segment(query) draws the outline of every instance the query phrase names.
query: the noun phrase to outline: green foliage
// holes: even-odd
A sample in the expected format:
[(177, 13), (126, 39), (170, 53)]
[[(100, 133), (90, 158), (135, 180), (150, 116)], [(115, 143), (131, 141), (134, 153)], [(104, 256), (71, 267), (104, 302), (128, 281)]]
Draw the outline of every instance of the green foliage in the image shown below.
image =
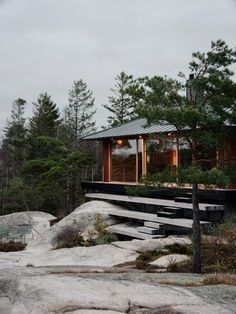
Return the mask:
[(216, 168), (213, 168), (209, 170), (203, 170), (199, 167), (195, 166), (193, 166), (186, 169), (180, 168), (178, 170), (178, 179), (180, 184), (183, 183), (187, 183), (192, 184), (194, 183), (203, 184), (208, 187), (214, 186), (223, 187), (221, 188), (226, 187), (229, 181), (229, 177), (221, 170)]
[(104, 221), (103, 217), (101, 214), (97, 214), (95, 225), (95, 230), (97, 231), (98, 235), (96, 239), (95, 240), (95, 245), (97, 245), (108, 244), (117, 240), (117, 238), (114, 234), (108, 233), (106, 229), (107, 227), (107, 226)]
[[(236, 111), (236, 83), (231, 79), (234, 74), (231, 70), (231, 66), (236, 63), (236, 49), (230, 49), (224, 41), (220, 40), (211, 43), (211, 49), (206, 53), (197, 52), (192, 55), (193, 59), (188, 66), (192, 74), (185, 84), (178, 81), (164, 77), (155, 76), (151, 78), (146, 77), (137, 80), (130, 90), (134, 102), (139, 104), (137, 106), (137, 111), (140, 116), (147, 118), (148, 124), (171, 124), (176, 128), (175, 137), (184, 139), (186, 143), (188, 143), (192, 158), (192, 167), (183, 171), (181, 170), (175, 172), (176, 179), (172, 178), (176, 184), (185, 182), (192, 183), (193, 209), (193, 235), (194, 239), (193, 262), (194, 269), (197, 273), (201, 271), (200, 222), (198, 200), (198, 184), (225, 186), (229, 181), (229, 177), (219, 170), (215, 169), (208, 169), (208, 171), (202, 171), (199, 166), (201, 159), (198, 152), (210, 149), (219, 150), (223, 148), (223, 140), (227, 134), (227, 126), (235, 123)], [(163, 178), (159, 173), (156, 178), (158, 180), (157, 185), (159, 188)], [(181, 95), (181, 89), (186, 87), (186, 96)], [(186, 79), (185, 75), (181, 73), (181, 77)], [(177, 179), (180, 174), (180, 180)]]
[(5, 189), (4, 196), (4, 200), (5, 200), (2, 211), (2, 214), (9, 214), (15, 212), (25, 211), (29, 208), (32, 210), (39, 210), (41, 206), (40, 205), (42, 202), (42, 196), (37, 187), (33, 186), (30, 184), (26, 184), (21, 178), (15, 177), (11, 180), (11, 181), (7, 188)]
[(58, 128), (60, 123), (60, 118), (59, 120), (60, 114), (58, 108), (57, 108), (55, 103), (51, 100), (51, 96), (50, 96), (46, 93), (42, 94), (40, 94), (37, 100), (37, 102), (33, 103), (34, 107), (34, 114), (32, 118), (30, 120), (29, 137), (32, 138), (42, 136), (56, 137)]
[(97, 238), (95, 240), (95, 245), (98, 245), (109, 244), (113, 242), (117, 241), (117, 237), (113, 234), (109, 233), (103, 233), (99, 234)]
[[(175, 80), (157, 76), (150, 78), (147, 77), (137, 80), (135, 85), (129, 91), (132, 96), (134, 101), (138, 103), (137, 110), (139, 115), (146, 117), (149, 123), (168, 123), (176, 127), (178, 136), (185, 138), (190, 147), (192, 154), (194, 157), (193, 164), (197, 163), (197, 155), (198, 147), (218, 148), (222, 146), (222, 139), (226, 132), (225, 125), (231, 122), (235, 114), (236, 90), (236, 85), (231, 79), (233, 72), (228, 69), (236, 60), (236, 50), (230, 49), (224, 42), (220, 40), (212, 44), (211, 49), (208, 53), (193, 53), (193, 61), (188, 65), (195, 78), (188, 80), (185, 85)], [(180, 93), (183, 87), (187, 88), (187, 98)]]
[(134, 186), (129, 186), (125, 187), (125, 188), (127, 195), (135, 197), (133, 196), (145, 196), (147, 197), (150, 191), (149, 190), (148, 186), (144, 185), (138, 185), (140, 186), (132, 187)]
[(26, 131), (24, 113), (25, 106), (26, 102), (24, 99), (19, 98), (13, 101), (11, 113), (11, 118), (8, 122), (4, 130), (5, 136), (3, 142), (2, 149), (6, 152), (7, 158), (7, 166), (8, 170), (11, 174), (11, 178), (14, 175), (19, 176), (21, 167), (23, 162), (25, 158)]
[(31, 159), (25, 162), (21, 170), (22, 178), (15, 178), (5, 190), (5, 197), (4, 212), (12, 212), (16, 211), (27, 210), (27, 205), (30, 210), (42, 210), (57, 215), (57, 212), (63, 210), (65, 214), (77, 207), (80, 203), (82, 191), (80, 187), (80, 181), (94, 162), (94, 158), (89, 154), (78, 151), (71, 152), (66, 149), (61, 142), (53, 138), (43, 136), (35, 138), (33, 142), (37, 148), (34, 155), (38, 159)]
[(92, 92), (88, 88), (86, 83), (82, 79), (74, 82), (71, 90), (69, 90), (69, 99), (68, 97), (69, 105), (65, 108), (64, 123), (64, 130), (68, 133), (68, 137), (70, 142), (70, 146), (74, 149), (78, 149), (80, 142), (80, 138), (86, 134), (91, 132), (95, 130), (95, 126), (94, 115), (96, 111), (94, 108), (94, 100)]
[(132, 85), (134, 82), (133, 77), (134, 76), (125, 74), (125, 72), (121, 72), (115, 79), (116, 81), (115, 88), (111, 90), (114, 95), (108, 98), (109, 104), (103, 105), (103, 107), (110, 111), (112, 115), (108, 117), (108, 122), (109, 126), (114, 126), (122, 124), (134, 118), (135, 118), (134, 109), (134, 103), (132, 99), (127, 91)]
[(55, 138), (47, 136), (37, 136), (39, 137), (34, 137), (30, 139), (30, 145), (28, 146), (27, 153), (27, 159), (35, 159), (53, 157), (57, 158), (59, 157), (57, 156), (62, 157), (68, 153), (68, 151), (65, 147), (63, 143), (59, 140)]

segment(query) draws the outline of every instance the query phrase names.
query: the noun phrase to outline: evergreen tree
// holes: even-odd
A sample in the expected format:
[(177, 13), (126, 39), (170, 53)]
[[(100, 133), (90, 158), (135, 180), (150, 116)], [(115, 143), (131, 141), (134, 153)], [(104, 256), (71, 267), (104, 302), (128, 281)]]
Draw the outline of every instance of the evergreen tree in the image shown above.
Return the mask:
[(42, 136), (57, 137), (57, 132), (60, 121), (59, 117), (60, 117), (59, 109), (57, 108), (55, 103), (51, 100), (51, 96), (50, 96), (46, 93), (42, 94), (40, 94), (36, 103), (33, 103), (34, 107), (34, 114), (29, 123), (29, 134), (30, 138), (35, 137)]
[(24, 99), (19, 98), (13, 101), (11, 113), (11, 117), (7, 124), (6, 128), (4, 130), (5, 136), (3, 142), (3, 150), (5, 150), (7, 158), (7, 167), (9, 171), (11, 177), (15, 175), (18, 176), (25, 156), (25, 143), (26, 133), (24, 113), (25, 106), (26, 102)]
[(74, 149), (78, 148), (80, 138), (86, 134), (91, 132), (95, 130), (95, 121), (93, 120), (96, 109), (94, 109), (94, 99), (92, 93), (88, 88), (86, 83), (81, 80), (73, 82), (72, 90), (69, 90), (69, 99), (68, 97), (69, 104), (66, 110), (65, 121), (65, 126), (70, 134), (71, 138), (71, 145)]
[[(228, 174), (216, 168), (212, 168), (207, 170), (201, 168), (201, 156), (199, 159), (199, 151), (206, 149), (225, 149), (223, 143), (225, 136), (230, 136), (233, 134), (227, 133), (229, 128), (225, 127), (235, 122), (236, 102), (236, 83), (232, 81), (233, 72), (230, 69), (232, 65), (236, 63), (236, 50), (228, 47), (224, 41), (220, 40), (216, 42), (212, 42), (210, 51), (206, 53), (193, 53), (193, 61), (189, 63), (189, 68), (192, 74), (185, 87), (187, 87), (187, 97), (181, 94), (182, 84), (177, 81), (161, 77), (145, 78), (140, 80), (139, 85), (133, 88), (132, 94), (136, 101), (140, 101), (139, 112), (142, 116), (147, 118), (149, 123), (168, 123), (176, 127), (176, 138), (182, 138), (189, 144), (189, 148), (192, 156), (192, 165), (186, 169), (178, 169), (174, 179), (173, 172), (169, 182), (184, 183), (188, 183), (192, 185), (193, 222), (193, 269), (196, 273), (201, 271), (201, 236), (199, 210), (199, 184), (212, 184), (220, 186), (224, 186), (229, 179)], [(156, 179), (163, 182), (164, 178), (157, 174)]]
[(132, 84), (134, 83), (133, 77), (134, 76), (125, 74), (126, 73), (122, 71), (115, 79), (116, 81), (115, 88), (110, 90), (113, 92), (114, 96), (111, 96), (108, 98), (109, 104), (102, 105), (113, 114), (112, 115), (108, 117), (108, 122), (109, 126), (114, 126), (122, 124), (134, 118), (135, 117), (134, 112), (134, 103), (127, 91)]

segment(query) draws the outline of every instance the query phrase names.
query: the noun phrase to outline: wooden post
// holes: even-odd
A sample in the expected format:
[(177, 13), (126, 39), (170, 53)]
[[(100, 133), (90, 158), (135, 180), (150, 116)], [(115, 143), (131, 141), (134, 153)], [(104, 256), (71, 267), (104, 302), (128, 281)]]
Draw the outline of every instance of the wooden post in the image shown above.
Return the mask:
[(103, 178), (104, 182), (109, 182), (111, 178), (110, 177), (111, 170), (110, 157), (110, 140), (104, 140), (103, 143)]

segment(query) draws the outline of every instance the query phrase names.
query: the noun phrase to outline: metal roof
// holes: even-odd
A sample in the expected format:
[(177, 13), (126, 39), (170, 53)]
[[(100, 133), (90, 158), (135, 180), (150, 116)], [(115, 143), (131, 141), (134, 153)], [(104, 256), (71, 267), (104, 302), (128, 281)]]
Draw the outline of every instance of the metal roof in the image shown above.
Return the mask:
[(157, 125), (153, 124), (149, 126), (147, 126), (147, 121), (144, 117), (139, 119), (133, 120), (131, 121), (118, 126), (114, 127), (101, 131), (88, 135), (82, 138), (84, 140), (98, 140), (111, 138), (128, 137), (136, 137), (140, 135), (147, 135), (151, 134), (160, 133), (171, 132), (176, 131), (175, 127), (169, 124), (165, 123)]

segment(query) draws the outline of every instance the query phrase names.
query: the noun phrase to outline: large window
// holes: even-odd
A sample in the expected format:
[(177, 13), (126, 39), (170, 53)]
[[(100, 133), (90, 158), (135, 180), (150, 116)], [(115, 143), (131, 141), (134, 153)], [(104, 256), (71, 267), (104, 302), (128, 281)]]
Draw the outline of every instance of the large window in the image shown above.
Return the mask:
[(179, 166), (184, 167), (182, 168), (186, 168), (190, 166), (191, 166), (192, 162), (192, 154), (188, 143), (185, 139), (181, 138), (179, 140)]
[[(108, 157), (104, 165), (108, 171), (107, 180), (119, 182), (139, 182), (142, 176), (147, 173), (154, 174), (159, 173), (168, 168), (174, 171), (177, 166), (187, 168), (192, 165), (192, 154), (188, 142), (183, 138), (178, 139), (167, 135), (166, 137), (151, 139), (120, 139), (112, 140), (109, 145), (106, 156)], [(198, 165), (205, 170), (216, 166), (216, 152), (215, 148), (199, 146), (197, 152)]]
[[(204, 170), (213, 169), (211, 168), (216, 167), (217, 163), (216, 158), (216, 149), (213, 147), (208, 146), (208, 147), (201, 145), (200, 144), (197, 148), (197, 165)], [(179, 140), (179, 166), (186, 168), (192, 165), (192, 154), (188, 143), (185, 139), (181, 138)]]
[(143, 168), (142, 162), (143, 158), (142, 157), (143, 152), (142, 145), (142, 139), (133, 140), (127, 139), (118, 139), (112, 141), (111, 146), (111, 177), (110, 176), (111, 181), (126, 182), (138, 182), (142, 175), (142, 166)]
[(173, 143), (173, 140), (165, 139), (150, 139), (152, 140), (147, 140), (147, 172), (151, 174), (155, 174), (156, 173), (161, 172), (168, 167), (176, 167), (177, 165), (176, 147)]
[(137, 154), (136, 140), (120, 139), (112, 141), (111, 154), (111, 181), (131, 182), (135, 182), (136, 180), (136, 152)]

